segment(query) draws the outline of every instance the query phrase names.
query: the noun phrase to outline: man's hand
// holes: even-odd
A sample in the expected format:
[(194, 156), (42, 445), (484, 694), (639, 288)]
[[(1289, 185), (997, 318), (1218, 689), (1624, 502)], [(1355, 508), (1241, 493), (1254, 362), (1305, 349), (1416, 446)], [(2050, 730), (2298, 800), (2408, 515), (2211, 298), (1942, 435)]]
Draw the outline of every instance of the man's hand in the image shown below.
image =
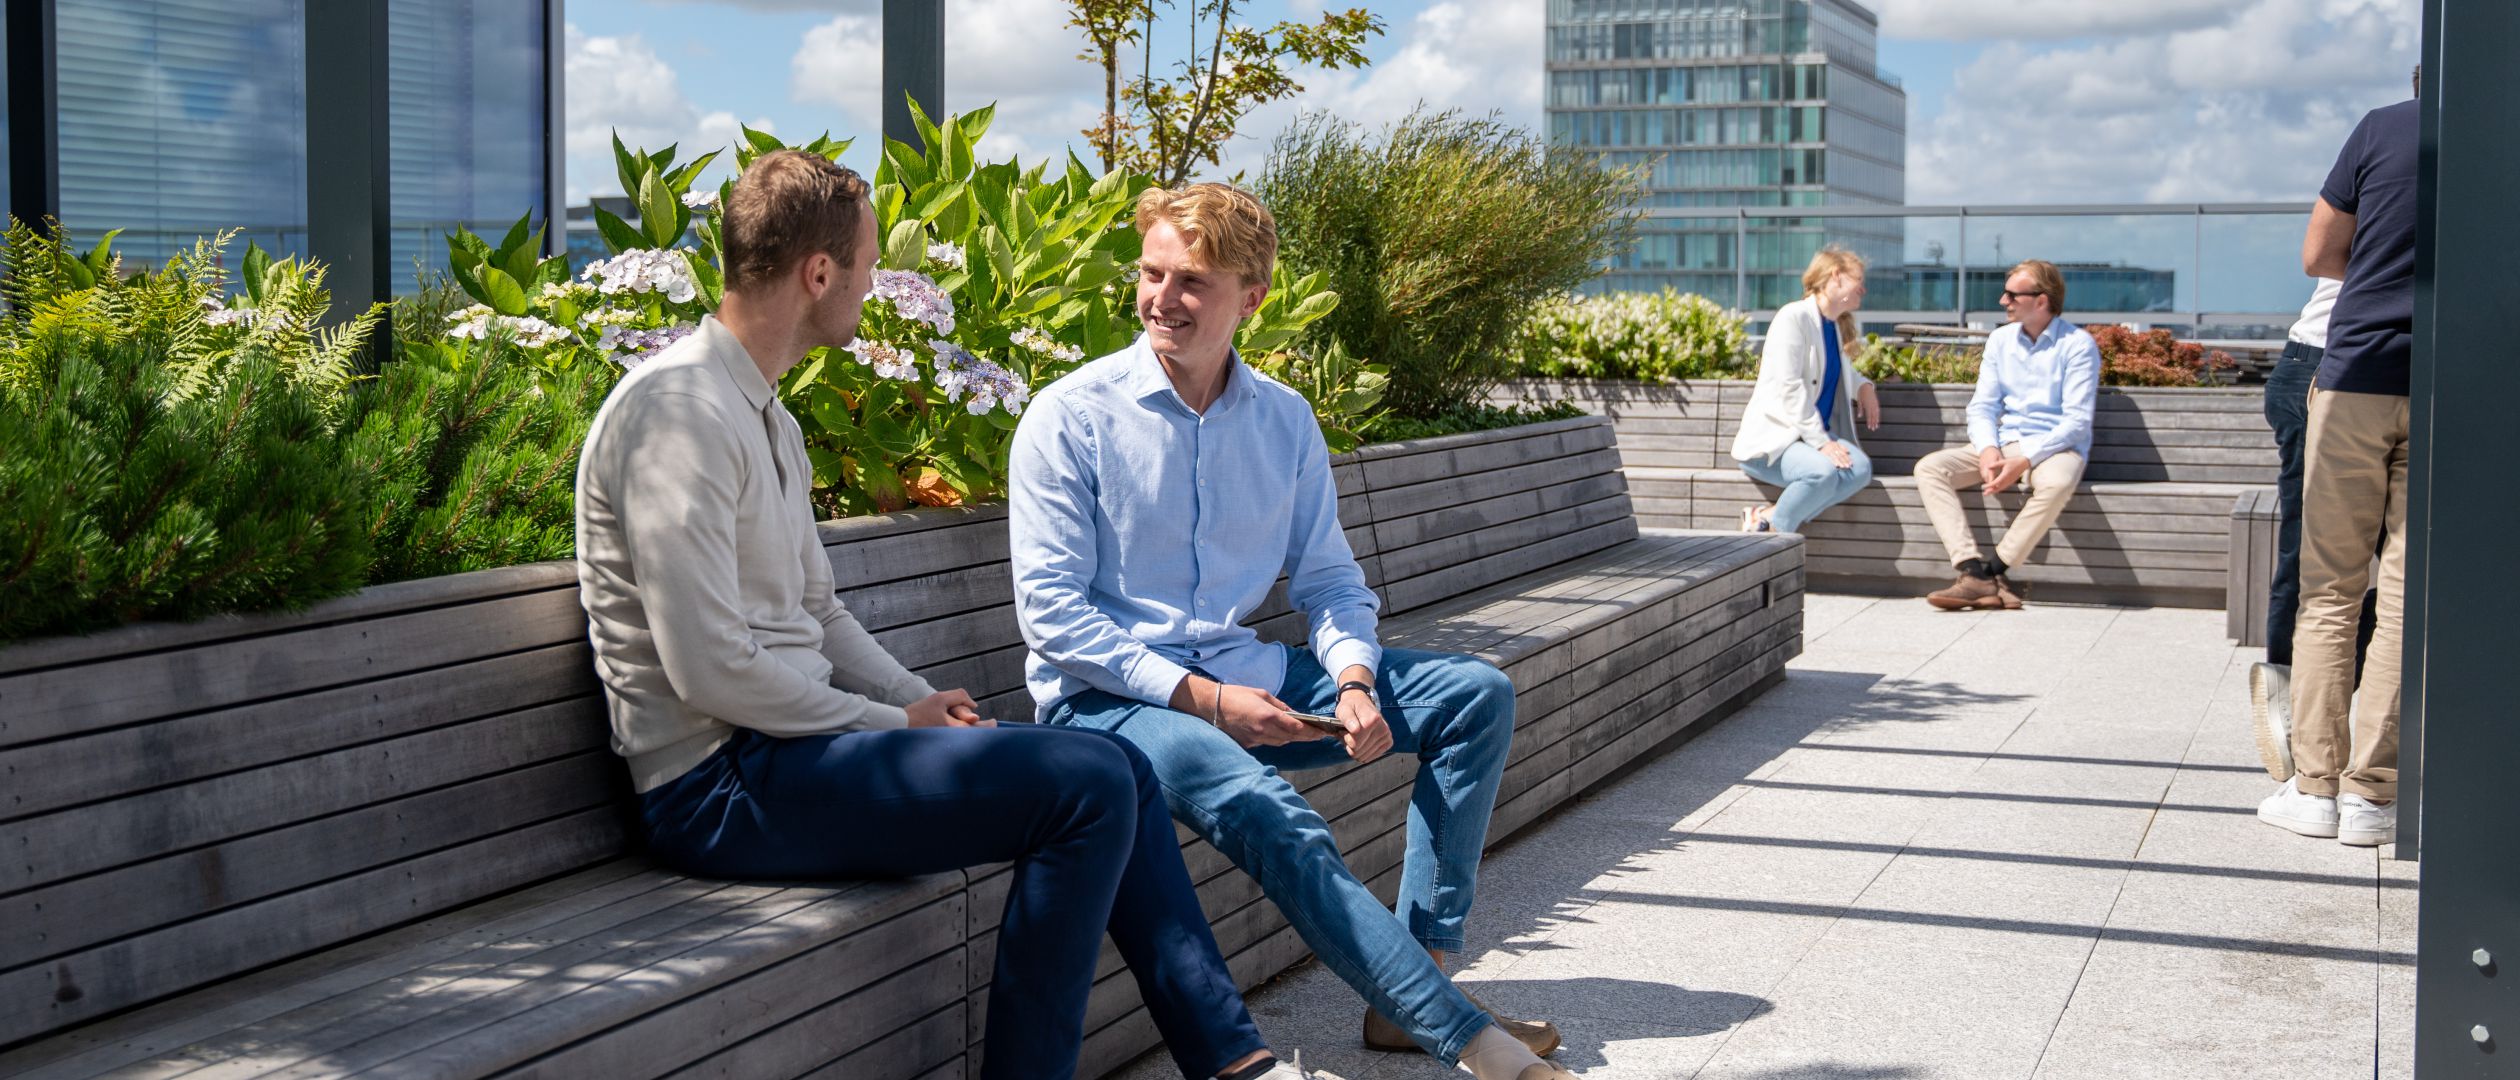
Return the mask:
[[(1342, 740), (1352, 759), (1361, 764), (1376, 760), (1391, 749), (1393, 740), (1389, 727), (1378, 706), (1367, 693), (1346, 690), (1338, 695), (1335, 715), (1349, 730)], [(1340, 682), (1372, 682), (1372, 672), (1361, 665), (1353, 665), (1341, 673)]]
[(1287, 715), (1292, 711), (1281, 699), (1255, 688), (1220, 684), (1193, 674), (1182, 679), (1168, 701), (1174, 710), (1208, 721), (1246, 748), (1281, 745), (1323, 738), (1323, 734)]
[(1843, 443), (1832, 439), (1820, 447), (1821, 452), (1836, 468), (1843, 469), (1851, 468), (1852, 458)]
[(959, 688), (939, 692), (904, 706), (910, 728), (952, 727), (995, 727), (996, 721), (981, 719), (974, 700), (965, 690)]
[(1988, 447), (1981, 450), (1979, 464), (1982, 487), (1991, 492), (1994, 488), (1995, 481), (2004, 466), (2005, 460), (1999, 448)]
[(1988, 480), (1985, 492), (1989, 495), (1999, 495), (2009, 489), (2031, 469), (2031, 462), (2026, 458), (2006, 458), (1994, 476)]
[(1881, 421), (1881, 412), (1875, 385), (1871, 383), (1865, 383), (1859, 387), (1855, 401), (1855, 411), (1857, 419), (1864, 424), (1867, 431), (1877, 431)]

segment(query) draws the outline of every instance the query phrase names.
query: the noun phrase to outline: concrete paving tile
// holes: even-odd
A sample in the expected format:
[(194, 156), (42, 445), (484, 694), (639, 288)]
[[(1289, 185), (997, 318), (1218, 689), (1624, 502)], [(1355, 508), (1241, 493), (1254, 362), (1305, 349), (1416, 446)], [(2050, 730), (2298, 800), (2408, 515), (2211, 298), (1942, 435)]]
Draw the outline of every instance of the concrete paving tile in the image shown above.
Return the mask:
[(2290, 945), (2325, 947), (2339, 950), (2370, 951), (2379, 937), (2373, 886), (2253, 877), (2131, 873), (2107, 919), (2110, 931), (2181, 938), (2222, 939), (2262, 943), (2269, 948)]
[(1902, 854), (1881, 873), (1831, 929), (1826, 941), (1859, 940), (1896, 942), (1907, 946), (2006, 955), (2052, 956), (2078, 959), (2086, 955), (2100, 934), (2125, 875), (2124, 869)]
[(1972, 773), (1958, 790), (1971, 795), (2011, 795), (2036, 798), (2066, 796), (2158, 805), (2165, 795), (2176, 770), (2175, 766), (2142, 766), (1997, 758), (1989, 759), (1982, 768)]
[(2101, 805), (1994, 800), (1954, 799), (1936, 816), (1919, 827), (1908, 841), (1915, 846), (2111, 859), (2132, 858), (2142, 845), (2155, 812), (2139, 806)]
[(1864, 844), (1851, 850), (1822, 841), (1809, 845), (1767, 844), (1732, 842), (1733, 838), (1767, 838), (1756, 832), (1738, 832), (1726, 817), (1718, 817), (1708, 828), (1727, 837), (1724, 841), (1694, 842), (1685, 834), (1674, 848), (1640, 856), (1606, 887), (1609, 893), (1660, 893), (1753, 898), (1811, 904), (1845, 904), (1854, 901), (1893, 859), (1889, 844)]
[(1737, 799), (1706, 823), (1706, 828), (1730, 834), (1799, 839), (1885, 843), (1905, 841), (1944, 801), (1937, 792), (1852, 785), (1806, 785), (1786, 779), (1749, 782), (1750, 792)]
[(1587, 910), (1587, 918), (1533, 949), (1499, 978), (1469, 983), (1475, 993), (1497, 1009), (1550, 1018), (1577, 1016), (1696, 1028), (1727, 1028), (1768, 1008), (1770, 991), (1829, 927), (1830, 916), (1824, 913), (1699, 906), (1667, 900), (1613, 896)]
[[(1556, 1021), (1565, 1044), (1549, 1059), (1592, 1080), (1667, 1080), (1692, 1076), (1728, 1037), (1726, 1032), (1573, 1016)], [(1391, 1055), (1370, 1080), (1462, 1080), (1466, 1073), (1445, 1067), (1422, 1055)]]
[[(2412, 1080), (2415, 1030), (2416, 970), (2413, 965), (2382, 965), (2378, 972), (2376, 1080)], [(2379, 914), (2379, 945), (2384, 951), (2414, 954), (2417, 942), (2417, 893), (2418, 863), (2393, 859), (2394, 845), (2382, 851), (2377, 867), (2384, 886), (2380, 891)]]
[(2227, 1023), (2199, 1014), (2146, 1014), (2136, 1019), (2105, 1009), (2085, 1008), (2079, 994), (2058, 1026), (2034, 1075), (2035, 1080), (2292, 1080), (2369, 1076), (2371, 1065), (2371, 1037), (2368, 1031), (2318, 1029), (2292, 1025), (2275, 1028)]
[(2099, 1009), (2127, 1024), (2166, 1023), (2181, 1015), (2209, 1017), (2232, 1024), (2266, 1025), (2268, 1030), (2361, 1030), (2367, 1040), (2374, 1029), (2376, 967), (2366, 959), (2128, 940), (2104, 934), (2088, 962), (2075, 993), (2074, 1009)]
[(1775, 1010), (1746, 1023), (1698, 1075), (1703, 1078), (1810, 1076), (2021, 1077), (2028, 1075), (2074, 988), (2080, 959), (1955, 952), (1866, 941), (1822, 942), (1775, 988)]

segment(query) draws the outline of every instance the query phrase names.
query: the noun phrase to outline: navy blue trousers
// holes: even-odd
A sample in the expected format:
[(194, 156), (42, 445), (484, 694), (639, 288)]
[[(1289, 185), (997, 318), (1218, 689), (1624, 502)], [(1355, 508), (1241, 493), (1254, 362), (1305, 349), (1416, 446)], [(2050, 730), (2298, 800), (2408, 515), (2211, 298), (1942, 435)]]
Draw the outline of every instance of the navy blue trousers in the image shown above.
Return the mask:
[(1160, 1033), (1185, 1077), (1207, 1077), (1264, 1045), (1213, 939), (1180, 855), (1170, 816), (1151, 765), (1127, 740), (1101, 732), (1023, 724), (996, 728), (891, 730), (781, 739), (743, 730), (693, 770), (641, 796), (641, 810), (652, 856), (672, 868), (705, 877), (791, 879), (902, 877), (1004, 861), (1015, 864), (997, 951), (987, 1022), (984, 1078), (1073, 1077), (1101, 938), (1107, 929), (1133, 973)]

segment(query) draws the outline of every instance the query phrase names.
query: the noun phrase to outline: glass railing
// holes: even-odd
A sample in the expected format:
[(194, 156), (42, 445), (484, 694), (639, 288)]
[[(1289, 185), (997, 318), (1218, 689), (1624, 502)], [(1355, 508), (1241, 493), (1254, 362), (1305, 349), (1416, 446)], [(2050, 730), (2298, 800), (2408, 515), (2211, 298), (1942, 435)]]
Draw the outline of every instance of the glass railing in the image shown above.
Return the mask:
[(1613, 261), (1593, 287), (1597, 291), (1651, 290), (1666, 286), (1707, 296), (1765, 320), (1775, 308), (1802, 295), (1800, 276), (1815, 250), (1832, 243), (1858, 252), (1870, 265), (1863, 321), (1995, 325), (2005, 320), (1997, 298), (2010, 267), (2035, 257), (2059, 264), (2067, 281), (2066, 315), (2077, 320), (2159, 326), (2210, 338), (2280, 337), (2313, 288), (2300, 269), (2299, 250), (2309, 211), (2304, 203), (2229, 204), (1770, 208), (1661, 208), (1648, 211), (1634, 244)]

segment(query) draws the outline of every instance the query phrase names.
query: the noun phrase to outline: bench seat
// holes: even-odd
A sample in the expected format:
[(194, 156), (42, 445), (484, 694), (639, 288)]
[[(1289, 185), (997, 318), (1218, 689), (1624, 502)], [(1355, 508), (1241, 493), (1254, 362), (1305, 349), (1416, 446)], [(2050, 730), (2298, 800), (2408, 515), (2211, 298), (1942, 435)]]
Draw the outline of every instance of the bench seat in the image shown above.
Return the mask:
[[(140, 628), (0, 650), (0, 769), (13, 779), (0, 820), (0, 939), (0, 1076), (751, 1077), (945, 1078), (976, 1072), (1007, 872), (994, 866), (887, 883), (721, 882), (679, 877), (635, 857), (623, 770), (611, 751), (569, 563), (554, 563), (380, 587), (297, 613)], [(1384, 607), (1386, 643), (1476, 653), (1502, 666), (1518, 688), (1518, 732), (1489, 838), (1499, 840), (1768, 686), (1800, 647), (1803, 543), (1791, 537), (1639, 532), (1609, 422), (1593, 418), (1366, 449), (1335, 462), (1342, 525)], [(855, 519), (823, 526), (841, 598), (875, 637), (938, 686), (966, 686), (998, 718), (1028, 718), (1002, 507)], [(1356, 873), (1386, 900), (1397, 887), (1413, 764), (1397, 758), (1298, 777)], [(1249, 878), (1183, 831), (1184, 856), (1239, 985), (1253, 987), (1303, 958), (1306, 948)], [(1106, 944), (1080, 1074), (1101, 1075), (1158, 1044), (1132, 983)], [(1274, 641), (1302, 635), (1281, 587), (1248, 621)]]

